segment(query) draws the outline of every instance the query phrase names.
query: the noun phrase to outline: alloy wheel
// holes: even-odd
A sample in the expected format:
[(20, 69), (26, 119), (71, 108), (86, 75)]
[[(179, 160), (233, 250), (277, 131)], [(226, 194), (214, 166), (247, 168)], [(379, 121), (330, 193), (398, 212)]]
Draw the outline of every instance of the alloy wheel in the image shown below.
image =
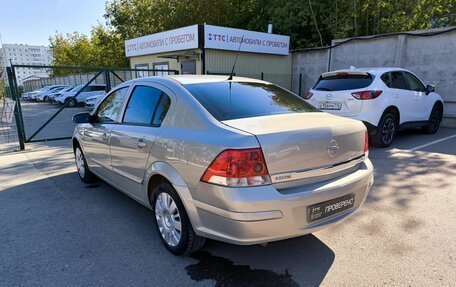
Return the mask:
[(85, 174), (85, 164), (83, 155), (80, 149), (78, 147), (75, 152), (75, 160), (78, 172), (81, 178), (84, 178)]
[(434, 132), (438, 127), (440, 119), (440, 111), (437, 107), (433, 112), (430, 119), (430, 130)]
[(385, 121), (382, 128), (382, 139), (385, 145), (386, 144), (392, 143), (391, 142), (394, 136), (395, 130), (395, 126), (394, 119), (390, 117), (388, 117)]
[(167, 192), (163, 192), (159, 194), (155, 204), (155, 214), (157, 223), (162, 237), (167, 244), (171, 246), (176, 246), (180, 243), (181, 239), (182, 231), (182, 227), (180, 214), (177, 206), (175, 202), (171, 196)]

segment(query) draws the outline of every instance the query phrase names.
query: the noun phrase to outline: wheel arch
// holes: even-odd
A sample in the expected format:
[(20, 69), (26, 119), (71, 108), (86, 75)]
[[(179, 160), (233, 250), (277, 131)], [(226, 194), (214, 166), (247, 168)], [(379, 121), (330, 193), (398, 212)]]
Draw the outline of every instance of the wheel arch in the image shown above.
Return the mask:
[(389, 112), (393, 113), (396, 117), (397, 126), (399, 126), (400, 122), (400, 113), (399, 109), (395, 106), (393, 105), (391, 105), (386, 108), (385, 109), (381, 116), (377, 125), (378, 127), (380, 123), (380, 122), (385, 114)]
[(143, 184), (144, 192), (147, 196), (148, 202), (151, 208), (153, 208), (152, 204), (154, 195), (153, 192), (154, 188), (160, 184), (161, 182), (166, 181), (170, 183), (176, 191), (179, 197), (183, 204), (192, 226), (196, 229), (199, 225), (200, 227), (198, 213), (189, 189), (182, 176), (174, 167), (167, 163), (163, 162), (155, 162), (146, 170), (145, 183)]

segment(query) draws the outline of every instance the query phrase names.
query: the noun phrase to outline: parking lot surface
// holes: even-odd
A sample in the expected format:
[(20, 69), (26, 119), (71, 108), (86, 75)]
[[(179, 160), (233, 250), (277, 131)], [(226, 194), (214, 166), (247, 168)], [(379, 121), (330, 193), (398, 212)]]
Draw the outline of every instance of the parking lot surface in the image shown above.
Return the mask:
[(0, 285), (34, 285), (57, 286), (69, 285), (146, 286), (365, 286), (454, 286), (456, 281), (456, 191), (456, 129), (442, 129), (435, 135), (424, 135), (418, 132), (401, 133), (390, 149), (371, 149), (370, 156), (375, 168), (375, 184), (364, 207), (352, 217), (332, 228), (303, 237), (271, 243), (266, 246), (236, 246), (210, 240), (203, 249), (190, 257), (175, 257), (165, 250), (154, 227), (152, 212), (103, 182), (85, 186), (79, 179), (74, 168), (72, 151), (67, 141), (28, 145), (25, 152), (0, 155)]

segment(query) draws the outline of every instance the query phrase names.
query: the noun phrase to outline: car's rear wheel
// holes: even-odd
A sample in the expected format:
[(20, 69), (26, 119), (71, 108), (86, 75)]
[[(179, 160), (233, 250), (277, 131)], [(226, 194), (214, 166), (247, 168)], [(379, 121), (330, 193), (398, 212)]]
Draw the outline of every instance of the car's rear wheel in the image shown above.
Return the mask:
[(95, 181), (96, 180), (96, 176), (90, 171), (86, 160), (84, 155), (80, 147), (78, 145), (75, 149), (75, 161), (79, 177), (80, 177), (83, 182), (87, 183), (91, 183)]
[(427, 125), (423, 127), (424, 132), (425, 132), (429, 134), (435, 134), (438, 130), (440, 126), (441, 120), (442, 122), (443, 111), (441, 106), (439, 105), (435, 105), (432, 110), (430, 115), (429, 120)]
[(196, 235), (190, 222), (184, 207), (175, 189), (167, 182), (162, 182), (157, 186), (152, 194), (154, 195), (152, 202), (152, 205), (155, 217), (155, 223), (160, 236), (161, 241), (170, 252), (176, 255), (188, 255), (201, 248), (205, 242), (205, 238)]
[(396, 118), (394, 114), (390, 112), (386, 112), (382, 117), (379, 124), (377, 133), (372, 137), (372, 141), (375, 146), (382, 147), (386, 147), (390, 146), (396, 134), (397, 130), (397, 122)]

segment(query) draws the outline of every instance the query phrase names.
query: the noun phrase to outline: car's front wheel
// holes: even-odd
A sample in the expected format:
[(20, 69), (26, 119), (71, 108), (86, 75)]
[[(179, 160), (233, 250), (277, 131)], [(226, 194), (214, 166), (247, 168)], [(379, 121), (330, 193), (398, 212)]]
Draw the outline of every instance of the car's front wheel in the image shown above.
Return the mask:
[(78, 174), (82, 181), (86, 183), (90, 183), (95, 181), (96, 179), (95, 175), (90, 171), (87, 162), (83, 153), (80, 147), (78, 146), (77, 146), (74, 151), (75, 157), (75, 161), (77, 169)]
[(177, 193), (170, 183), (165, 182), (161, 182), (155, 189), (153, 193), (154, 197), (152, 203), (155, 219), (156, 226), (159, 233), (161, 241), (170, 252), (176, 255), (188, 255), (201, 248), (205, 244), (205, 239), (195, 234), (184, 207)]
[(382, 117), (379, 124), (377, 133), (372, 137), (372, 141), (375, 146), (382, 147), (386, 147), (390, 146), (396, 134), (397, 130), (397, 122), (396, 118), (394, 114), (390, 112), (386, 112)]
[(432, 110), (427, 125), (423, 127), (424, 132), (430, 134), (435, 134), (438, 130), (440, 126), (440, 124), (442, 120), (443, 113), (442, 109), (440, 105), (435, 105)]

